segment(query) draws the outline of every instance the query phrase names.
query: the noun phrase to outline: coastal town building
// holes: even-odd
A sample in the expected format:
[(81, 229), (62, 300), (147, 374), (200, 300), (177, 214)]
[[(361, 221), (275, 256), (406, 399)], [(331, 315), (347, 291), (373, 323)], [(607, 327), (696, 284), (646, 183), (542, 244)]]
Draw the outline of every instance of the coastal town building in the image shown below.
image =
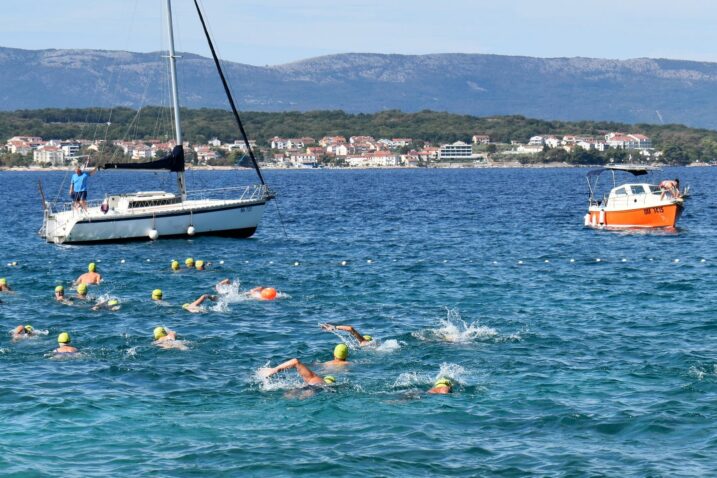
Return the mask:
[(450, 144), (442, 145), (440, 149), (439, 158), (441, 160), (468, 160), (473, 159), (472, 146), (461, 141)]
[(472, 143), (475, 144), (489, 144), (490, 142), (490, 135), (477, 134), (472, 136)]
[(532, 137), (531, 137), (528, 143), (528, 145), (533, 146), (542, 146), (545, 144), (545, 140), (543, 136), (534, 136)]
[(344, 144), (348, 142), (344, 136), (325, 136), (319, 141), (319, 145), (325, 148), (333, 145), (340, 144)]
[(648, 149), (652, 148), (651, 139), (645, 135), (639, 134), (626, 134), (618, 132), (612, 132), (605, 135), (605, 141), (609, 147), (627, 149)]
[(54, 167), (65, 166), (65, 154), (61, 147), (52, 145), (44, 145), (46, 146), (41, 146), (33, 152), (33, 162), (38, 165), (49, 165)]

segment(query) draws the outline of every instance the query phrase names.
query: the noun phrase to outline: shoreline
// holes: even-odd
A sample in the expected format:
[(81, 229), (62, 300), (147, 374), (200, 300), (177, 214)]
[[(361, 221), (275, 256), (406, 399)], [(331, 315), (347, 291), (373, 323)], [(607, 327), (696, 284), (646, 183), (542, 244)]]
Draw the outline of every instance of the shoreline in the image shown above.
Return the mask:
[[(502, 163), (478, 164), (461, 163), (445, 164), (435, 164), (428, 167), (395, 166), (389, 167), (334, 167), (312, 168), (294, 168), (262, 166), (261, 170), (274, 171), (297, 171), (338, 170), (415, 170), (438, 169), (564, 169), (599, 168), (601, 165), (579, 165), (563, 163), (522, 164), (518, 162), (500, 162)], [(73, 168), (61, 167), (30, 167), (0, 167), (0, 172), (72, 172)], [(251, 168), (238, 168), (231, 166), (198, 166), (185, 169), (187, 172), (196, 171), (217, 171), (254, 170)], [(667, 167), (710, 167), (714, 165), (703, 163), (693, 163), (685, 165), (671, 165), (659, 163), (650, 165), (662, 168)]]

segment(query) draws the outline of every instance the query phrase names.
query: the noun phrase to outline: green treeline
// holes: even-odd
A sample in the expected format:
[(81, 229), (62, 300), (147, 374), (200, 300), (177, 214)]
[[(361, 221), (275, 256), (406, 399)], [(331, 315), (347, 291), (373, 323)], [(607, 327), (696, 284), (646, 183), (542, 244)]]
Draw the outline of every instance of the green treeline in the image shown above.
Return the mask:
[[(369, 135), (378, 138), (406, 137), (438, 144), (461, 140), (469, 143), (473, 134), (489, 134), (492, 142), (507, 143), (514, 141), (525, 143), (531, 136), (576, 134), (600, 137), (610, 131), (645, 134), (652, 139), (653, 147), (664, 152), (663, 161), (672, 163), (711, 162), (717, 158), (717, 131), (691, 128), (679, 125), (628, 124), (598, 121), (583, 121), (573, 122), (530, 119), (520, 116), (480, 117), (429, 111), (409, 113), (392, 110), (371, 114), (350, 114), (340, 111), (286, 112), (278, 113), (246, 112), (241, 115), (248, 133), (262, 147), (274, 136), (291, 137), (309, 136), (318, 139), (326, 135)], [(47, 109), (0, 112), (0, 141), (16, 135), (40, 136), (46, 139), (62, 139), (79, 138), (97, 140), (169, 139), (173, 137), (170, 112), (167, 108), (147, 107), (140, 110), (120, 107), (111, 109)], [(215, 136), (225, 142), (239, 139), (239, 134), (230, 112), (216, 109), (181, 109), (184, 137), (192, 143), (204, 143)], [(535, 161), (550, 160), (561, 153), (550, 154), (546, 152), (536, 156)]]

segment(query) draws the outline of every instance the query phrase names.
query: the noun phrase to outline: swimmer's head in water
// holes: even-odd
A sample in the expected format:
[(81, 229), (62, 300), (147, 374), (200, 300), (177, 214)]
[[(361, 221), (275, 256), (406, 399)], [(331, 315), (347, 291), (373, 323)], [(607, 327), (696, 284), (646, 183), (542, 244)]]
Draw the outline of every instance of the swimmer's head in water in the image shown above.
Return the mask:
[(363, 339), (368, 342), (371, 342), (373, 340), (372, 336), (368, 335), (363, 335)]
[(60, 294), (64, 293), (64, 287), (61, 285), (57, 285), (54, 290), (55, 292)]
[(194, 266), (194, 259), (192, 258), (187, 258), (185, 261), (185, 266), (189, 268), (195, 267)]
[(174, 260), (171, 263), (171, 269), (174, 270), (179, 270), (180, 266), (178, 261)]
[(7, 282), (6, 278), (0, 278), (0, 285), (6, 285), (7, 283)]
[(202, 260), (198, 260), (195, 262), (195, 266), (197, 270), (203, 270), (204, 268), (205, 262)]
[(163, 296), (163, 293), (161, 289), (156, 289), (152, 291), (152, 299), (155, 300), (162, 300)]
[(326, 375), (323, 380), (327, 384), (334, 384), (336, 381), (335, 377), (330, 375)]
[(68, 344), (71, 342), (71, 338), (69, 334), (67, 332), (63, 332), (59, 334), (58, 339), (57, 339), (59, 344)]
[(268, 288), (263, 288), (260, 292), (261, 298), (264, 300), (273, 300), (276, 298), (277, 294), (277, 290), (271, 287), (266, 287)]
[(96, 270), (96, 265), (93, 261), (92, 263), (89, 263), (88, 268), (88, 272), (95, 272)]
[(108, 301), (107, 304), (110, 307), (114, 307), (119, 305), (119, 301), (116, 299), (112, 299)]
[(339, 360), (346, 360), (348, 356), (349, 352), (347, 345), (343, 344), (338, 344), (334, 349), (334, 357)]
[(83, 283), (79, 285), (78, 284), (77, 291), (80, 295), (84, 295), (87, 293), (88, 289), (87, 285)]
[(190, 304), (188, 303), (186, 303), (182, 305), (182, 309), (187, 310), (189, 310)]
[(25, 332), (25, 328), (21, 325), (19, 325), (14, 329), (13, 333), (17, 335), (17, 334), (21, 334)]
[(435, 388), (442, 387), (446, 387), (451, 388), (452, 384), (451, 380), (445, 377), (441, 377), (435, 382), (434, 387)]
[(30, 333), (32, 333), (34, 329), (31, 325), (28, 324), (23, 327), (24, 331), (29, 334)]
[(157, 340), (163, 337), (167, 336), (166, 328), (159, 326), (153, 330), (154, 339)]

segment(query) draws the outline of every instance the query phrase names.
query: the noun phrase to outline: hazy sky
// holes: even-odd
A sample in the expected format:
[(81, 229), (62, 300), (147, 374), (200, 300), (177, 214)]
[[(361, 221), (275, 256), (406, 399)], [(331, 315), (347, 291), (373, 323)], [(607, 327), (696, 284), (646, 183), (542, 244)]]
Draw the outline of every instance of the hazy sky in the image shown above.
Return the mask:
[[(582, 56), (608, 58), (659, 57), (716, 61), (717, 29), (717, 2), (710, 0), (391, 0), (203, 0), (203, 5), (220, 52), (224, 59), (258, 65), (283, 63), (326, 54), (348, 52), (369, 52), (415, 54), (446, 52), (487, 53), (549, 57), (560, 56)], [(2, 26), (0, 30), (0, 46), (30, 49), (53, 48), (85, 48), (154, 51), (166, 48), (164, 29), (161, 23), (163, 0), (3, 0)], [(178, 50), (208, 54), (191, 0), (173, 0)]]

